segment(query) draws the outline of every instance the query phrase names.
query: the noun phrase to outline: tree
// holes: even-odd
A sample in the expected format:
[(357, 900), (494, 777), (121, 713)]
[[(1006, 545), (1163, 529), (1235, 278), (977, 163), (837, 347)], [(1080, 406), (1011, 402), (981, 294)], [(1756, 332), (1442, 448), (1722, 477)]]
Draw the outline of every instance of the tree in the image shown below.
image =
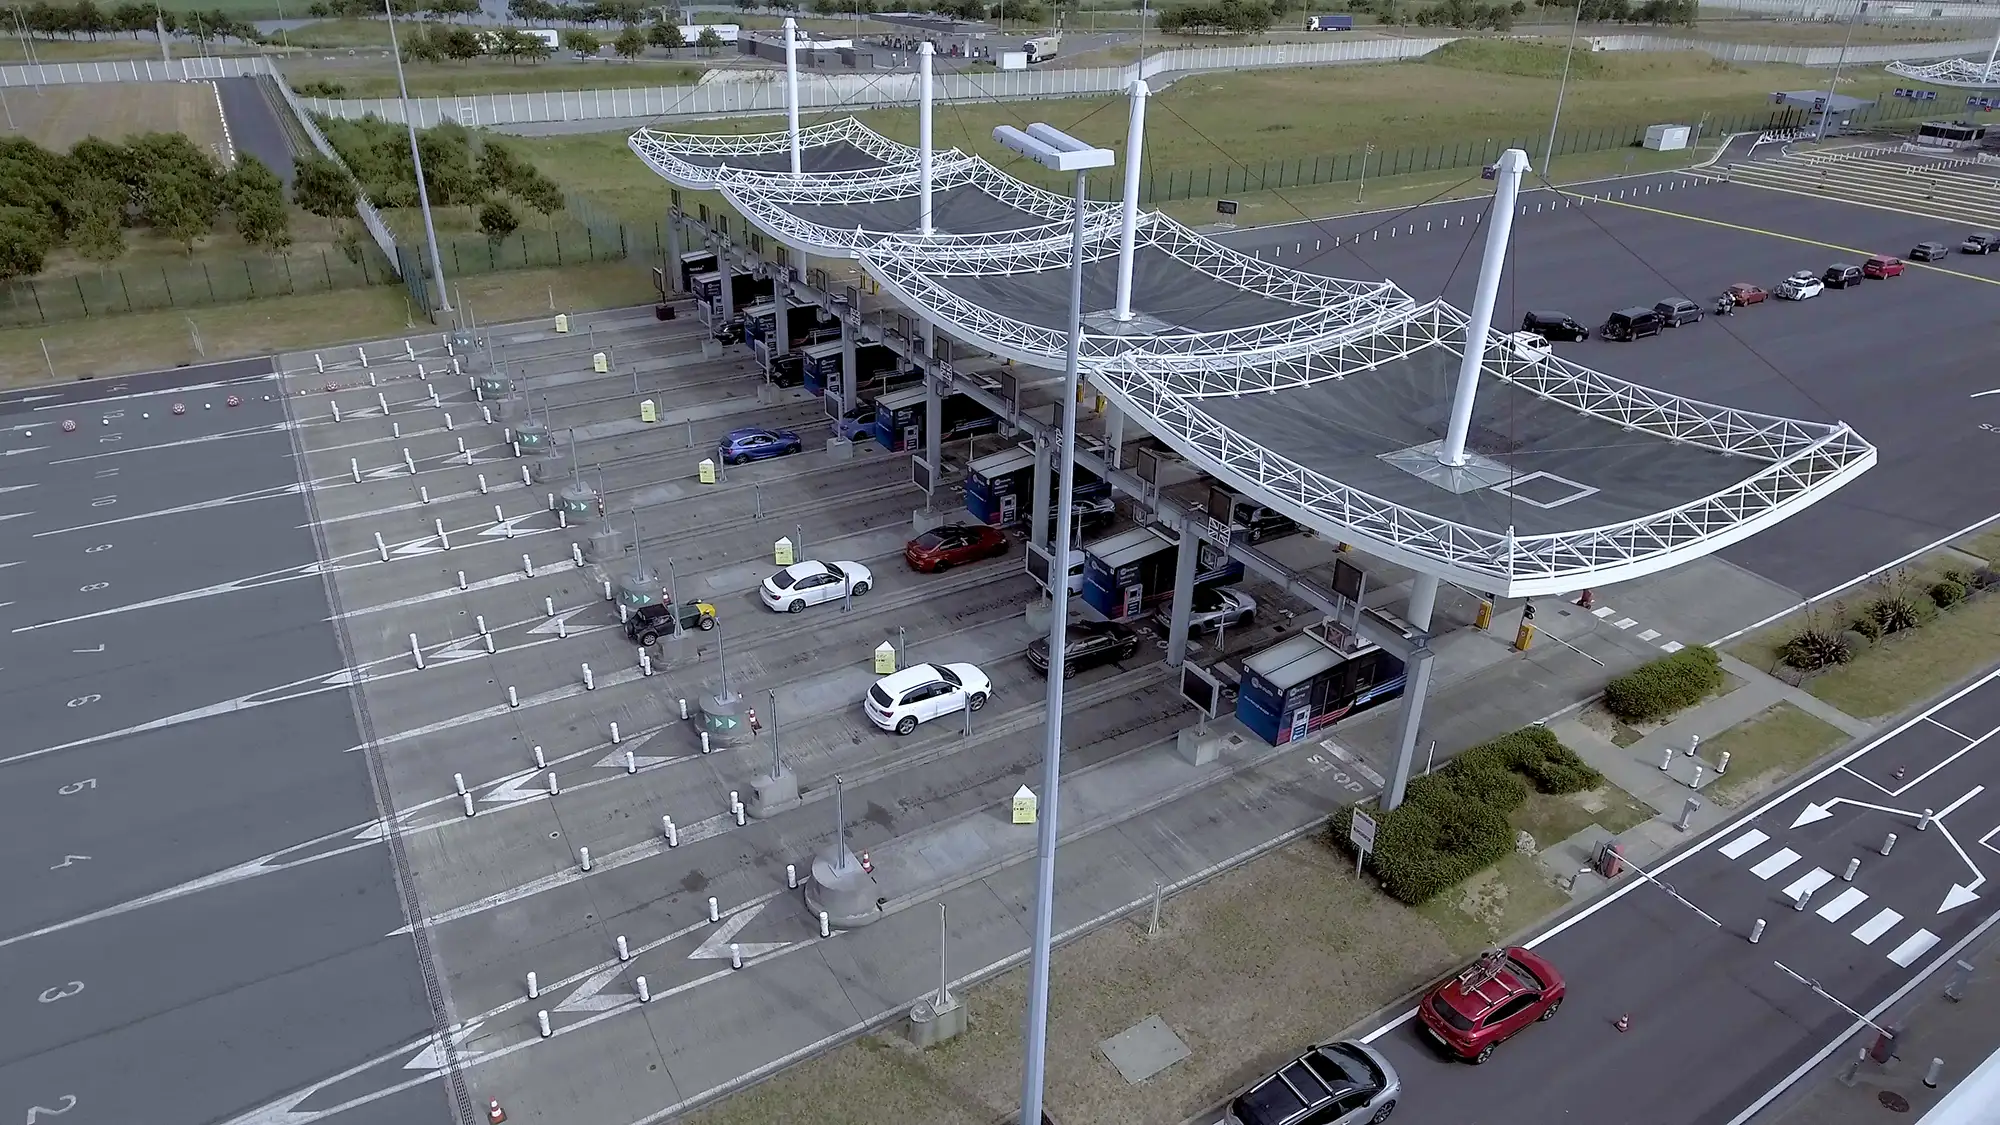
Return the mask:
[(42, 270), (46, 254), (53, 244), (53, 230), (48, 217), (29, 207), (0, 207), (0, 281), (35, 275)]
[(512, 208), (505, 201), (496, 199), (487, 201), (480, 209), (478, 218), (479, 228), (492, 241), (497, 242), (515, 231), (519, 225), (518, 218)]
[(554, 48), (546, 39), (536, 36), (529, 36), (522, 56), (530, 61), (537, 63), (548, 60), (554, 54)]
[(713, 56), (724, 43), (712, 26), (703, 26), (696, 40), (696, 45), (706, 56)]
[(293, 200), (308, 213), (330, 220), (341, 221), (355, 217), (356, 185), (346, 169), (333, 159), (316, 155), (295, 157), (293, 192)]
[(430, 37), (446, 58), (462, 62), (485, 55), (486, 45), (480, 33), (470, 28), (461, 26), (453, 26), (433, 31)]
[(223, 177), (223, 189), (226, 201), (231, 210), (239, 211), (266, 200), (276, 201), (283, 206), (283, 185), (275, 173), (257, 157), (248, 153), (240, 153), (235, 167)]
[(597, 55), (602, 48), (602, 42), (595, 34), (582, 30), (569, 30), (562, 33), (561, 39), (565, 48), (581, 56), (589, 57)]
[(565, 207), (565, 197), (558, 184), (547, 177), (536, 173), (520, 186), (517, 193), (528, 206), (548, 219)]
[(237, 232), (247, 244), (274, 253), (281, 252), (292, 244), (293, 238), (289, 228), (289, 213), (281, 201), (259, 196), (234, 211)]
[(69, 231), (69, 245), (80, 255), (103, 269), (123, 255), (126, 249), (124, 230), (127, 189), (123, 183), (102, 179), (88, 179), (70, 186), (72, 224)]
[(643, 54), (648, 44), (648, 35), (646, 31), (636, 26), (626, 26), (613, 42), (614, 49), (618, 55), (628, 60), (636, 60)]
[(195, 243), (211, 233), (219, 211), (216, 194), (209, 185), (186, 173), (177, 171), (154, 175), (149, 179), (145, 217), (156, 230), (177, 242), (191, 255)]
[(513, 151), (497, 141), (487, 140), (482, 144), (477, 163), (477, 170), (487, 189), (495, 191), (508, 191), (522, 180), (524, 169)]
[(682, 49), (687, 45), (679, 25), (673, 21), (653, 24), (648, 30), (647, 37), (650, 45), (664, 49), (670, 57), (675, 50)]

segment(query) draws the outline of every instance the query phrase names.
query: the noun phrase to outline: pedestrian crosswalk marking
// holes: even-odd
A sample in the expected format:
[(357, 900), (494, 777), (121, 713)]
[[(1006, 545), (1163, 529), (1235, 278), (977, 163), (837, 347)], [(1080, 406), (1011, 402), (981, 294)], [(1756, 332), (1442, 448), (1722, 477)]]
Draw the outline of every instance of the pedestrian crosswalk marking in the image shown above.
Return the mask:
[(1816, 867), (1784, 889), (1784, 893), (1787, 897), (1795, 900), (1804, 895), (1809, 895), (1833, 879), (1832, 873)]
[(1914, 961), (1939, 942), (1939, 938), (1926, 929), (1919, 929), (1888, 955), (1889, 960), (1901, 967), (1907, 968)]
[(1725, 845), (1720, 850), (1721, 854), (1732, 860), (1739, 859), (1745, 854), (1768, 840), (1769, 836), (1765, 832), (1753, 828)]
[(1799, 854), (1788, 848), (1783, 848), (1751, 868), (1752, 873), (1759, 878), (1767, 881), (1790, 867), (1801, 858)]
[(1815, 912), (1822, 918), (1830, 922), (1836, 922), (1868, 899), (1868, 895), (1857, 888), (1850, 887), (1821, 907)]
[(1895, 910), (1884, 908), (1861, 926), (1852, 932), (1852, 936), (1865, 945), (1870, 945), (1881, 937), (1901, 920), (1902, 916)]

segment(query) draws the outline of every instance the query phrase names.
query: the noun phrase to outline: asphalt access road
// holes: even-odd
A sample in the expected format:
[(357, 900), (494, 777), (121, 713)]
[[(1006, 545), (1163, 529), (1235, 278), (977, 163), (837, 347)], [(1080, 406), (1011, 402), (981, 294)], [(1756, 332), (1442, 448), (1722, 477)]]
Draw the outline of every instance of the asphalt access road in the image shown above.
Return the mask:
[[(1990, 676), (1980, 685), (1808, 779), (1662, 864), (1656, 875), (1720, 926), (1650, 884), (1628, 876), (1621, 889), (1530, 943), (1565, 975), (1569, 992), (1558, 1014), (1509, 1040), (1483, 1067), (1450, 1061), (1406, 1015), (1371, 1036), (1402, 1075), (1405, 1093), (1396, 1121), (1413, 1125), (1544, 1125), (1555, 1120), (1609, 1125), (1725, 1125), (1833, 1042), (1867, 1043), (1851, 1016), (1774, 965), (1779, 961), (1859, 1012), (1873, 1012), (1923, 971), (1956, 955), (1959, 943), (2000, 918), (1985, 878), (2000, 871), (1991, 842), (2000, 830), (2000, 765), (1980, 744), (2000, 728), (2000, 681)], [(1804, 912), (1791, 908), (1800, 887), (1813, 887)], [(1759, 917), (1769, 924), (1757, 945), (1746, 936)], [(1940, 816), (1923, 832), (1915, 824), (1927, 807)], [(1886, 859), (1878, 851), (1890, 831), (1900, 836)], [(1855, 857), (1861, 865), (1852, 884), (1840, 877)], [(1620, 1015), (1631, 1017), (1628, 1032), (1613, 1027)]]
[[(8, 538), (0, 553), (0, 701), (10, 732), (0, 765), (0, 894), (15, 905), (0, 932), (0, 977), (14, 983), (0, 1003), (0, 1106), (84, 1109), (88, 1119), (205, 1125), (419, 1039), (432, 1027), (432, 1011), (412, 941), (386, 937), (407, 919), (387, 851), (369, 837), (376, 807), (364, 757), (342, 752), (361, 741), (348, 693), (321, 681), (343, 667), (297, 477), (283, 401), (264, 401), (276, 384), (248, 381), (259, 360), (9, 394), (14, 419), (0, 433), (0, 508)], [(434, 1085), (426, 1097), (385, 1100), (356, 1115), (359, 1122), (436, 1123), (450, 1117)], [(69, 412), (82, 424), (67, 435), (56, 424)]]
[[(0, 416), (31, 414), (46, 415), (53, 426), (69, 416), (62, 413), (63, 407), (188, 387), (261, 381), (271, 370), (272, 359), (268, 355), (98, 379), (85, 379), (0, 392)], [(16, 425), (26, 425), (28, 420), (18, 420)], [(77, 420), (96, 420), (79, 415)]]
[(231, 138), (237, 152), (254, 156), (268, 166), (289, 189), (293, 176), (293, 155), (289, 137), (272, 104), (256, 78), (239, 77), (216, 80), (224, 115), (230, 129)]
[[(1632, 343), (1558, 344), (1558, 354), (1616, 376), (1708, 402), (1793, 417), (1846, 420), (1882, 451), (1877, 467), (1814, 508), (1723, 552), (1724, 558), (1810, 596), (1959, 530), (1993, 513), (1991, 497), (1973, 484), (2000, 468), (2000, 417), (1979, 394), (1999, 387), (1985, 345), (1994, 325), (2000, 259), (1953, 257), (1941, 263), (1954, 273), (1923, 269), (1799, 303), (1773, 301)], [(1495, 313), (1495, 325), (1516, 326), (1528, 309), (1560, 309), (1594, 327), (1615, 309), (1681, 295), (1706, 303), (1727, 284), (1743, 279), (1772, 288), (1791, 272), (1854, 257), (1834, 249), (1662, 213), (1665, 208), (1730, 216), (1730, 223), (1776, 230), (1806, 208), (1844, 243), (1899, 247), (1937, 232), (1934, 220), (1825, 203), (1726, 183), (1638, 197), (1643, 209), (1606, 203), (1533, 212), (1549, 195), (1528, 196), (1530, 214), (1516, 218), (1513, 250)], [(1285, 246), (1277, 261), (1342, 277), (1390, 277), (1419, 300), (1440, 296), (1469, 309), (1485, 232), (1469, 220), (1480, 208), (1471, 201), (1416, 210), (1396, 217), (1379, 216), (1232, 240), (1240, 245)], [(1360, 231), (1362, 242), (1312, 254), (1312, 240), (1352, 239)]]

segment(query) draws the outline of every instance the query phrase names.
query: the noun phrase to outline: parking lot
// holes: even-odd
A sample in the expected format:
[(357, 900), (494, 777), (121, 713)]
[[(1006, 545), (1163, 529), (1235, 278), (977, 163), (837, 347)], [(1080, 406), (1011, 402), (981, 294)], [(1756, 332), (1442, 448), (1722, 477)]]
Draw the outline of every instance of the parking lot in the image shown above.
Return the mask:
[[(1565, 311), (1592, 329), (1592, 340), (1555, 345), (1558, 354), (1607, 373), (1689, 397), (1788, 416), (1847, 421), (1881, 450), (1877, 467), (1817, 508), (1723, 552), (1723, 557), (1803, 594), (1814, 594), (1983, 519), (1994, 507), (1980, 488), (1952, 485), (2000, 468), (1999, 418), (1980, 395), (2000, 387), (1988, 357), (2000, 279), (2000, 255), (1951, 255), (1933, 264), (1912, 263), (1902, 276), (1824, 293), (1804, 302), (1773, 300), (1716, 318), (1712, 301), (1730, 283), (1749, 282), (1773, 291), (1789, 274), (1880, 254), (1901, 255), (1922, 240), (1956, 245), (1970, 229), (1930, 218), (1679, 176), (1657, 176), (1588, 185), (1582, 191), (1615, 199), (1568, 205), (1545, 191), (1525, 192), (1493, 323), (1514, 329), (1529, 310)], [(1242, 232), (1227, 237), (1233, 245), (1342, 277), (1389, 276), (1418, 298), (1438, 296), (1469, 307), (1484, 237), (1472, 202), (1453, 202), (1413, 210)], [(1689, 297), (1709, 311), (1704, 321), (1633, 342), (1607, 342), (1594, 335), (1611, 311), (1677, 296)]]

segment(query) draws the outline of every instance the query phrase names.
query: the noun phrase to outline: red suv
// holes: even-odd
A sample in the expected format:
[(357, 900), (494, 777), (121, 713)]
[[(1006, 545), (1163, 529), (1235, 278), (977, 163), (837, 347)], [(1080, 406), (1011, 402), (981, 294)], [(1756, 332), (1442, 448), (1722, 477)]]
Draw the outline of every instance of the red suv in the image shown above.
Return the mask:
[(1007, 536), (998, 529), (989, 526), (953, 524), (938, 527), (915, 538), (905, 546), (905, 560), (911, 568), (919, 572), (937, 573), (957, 565), (971, 563), (1006, 554), (1010, 548)]
[(1486, 1063), (1498, 1045), (1533, 1022), (1550, 1018), (1558, 1011), (1566, 991), (1562, 976), (1544, 959), (1523, 947), (1490, 950), (1471, 966), (1428, 991), (1418, 1008), (1418, 1016), (1431, 1036), (1453, 1054), (1474, 1063)]
[(1901, 259), (1887, 256), (1874, 256), (1867, 259), (1862, 266), (1863, 274), (1869, 278), (1884, 279), (1901, 275), (1905, 272), (1905, 264)]

